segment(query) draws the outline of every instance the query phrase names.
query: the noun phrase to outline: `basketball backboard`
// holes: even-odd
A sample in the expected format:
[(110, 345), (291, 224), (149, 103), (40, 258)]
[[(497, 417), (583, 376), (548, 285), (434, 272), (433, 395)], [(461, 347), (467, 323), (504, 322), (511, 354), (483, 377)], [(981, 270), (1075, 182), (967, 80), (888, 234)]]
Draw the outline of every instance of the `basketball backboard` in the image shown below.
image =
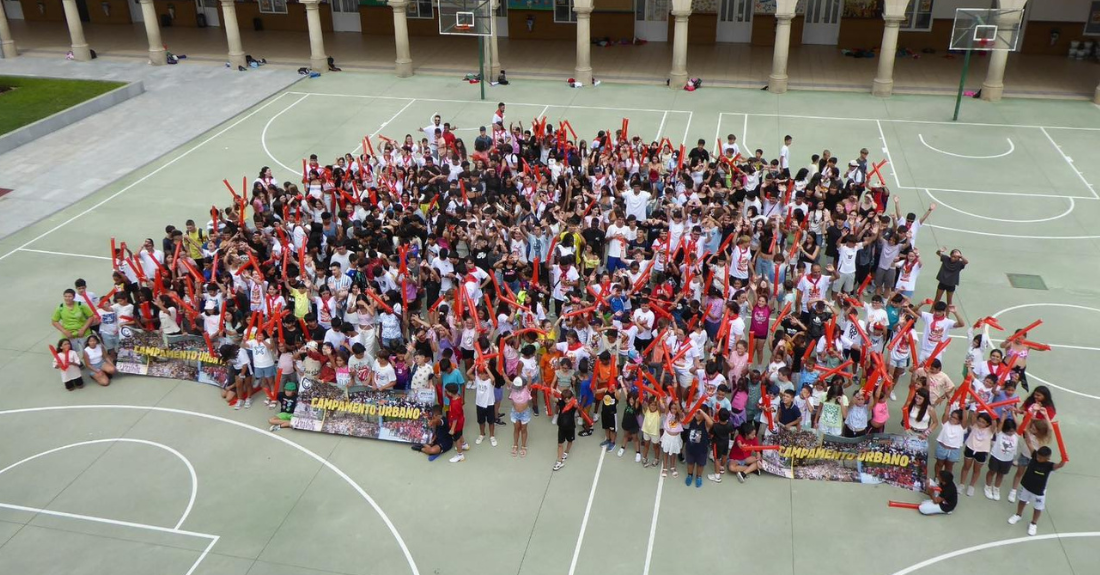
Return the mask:
[(961, 8), (956, 11), (949, 49), (953, 50), (968, 51), (993, 51), (998, 50), (1011, 51), (1015, 50), (1020, 37), (1022, 10), (976, 9)]
[(444, 35), (453, 35), (483, 37), (491, 36), (494, 24), (494, 17), (490, 0), (438, 0), (439, 34)]

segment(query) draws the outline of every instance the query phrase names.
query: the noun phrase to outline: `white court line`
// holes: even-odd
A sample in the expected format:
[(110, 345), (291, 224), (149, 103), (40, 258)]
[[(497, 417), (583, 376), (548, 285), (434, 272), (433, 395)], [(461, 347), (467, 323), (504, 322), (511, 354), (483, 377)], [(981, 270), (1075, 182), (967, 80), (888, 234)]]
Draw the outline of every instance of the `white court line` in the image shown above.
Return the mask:
[(1005, 219), (985, 216), (965, 211), (952, 206), (944, 202), (932, 194), (928, 189), (924, 189), (928, 196), (938, 204), (951, 210), (965, 215), (984, 220), (1005, 223), (1034, 223), (1045, 222), (1060, 219), (1070, 214), (1075, 208), (1075, 201), (1071, 197), (1069, 200), (1069, 207), (1061, 214), (1054, 216), (1045, 218), (1021, 220)]
[(1006, 156), (1014, 152), (1015, 146), (1010, 138), (1006, 138), (1009, 145), (1008, 151), (1000, 154), (984, 156), (980, 156), (966, 155), (950, 152), (936, 148), (927, 143), (923, 137), (923, 134), (918, 133), (918, 137), (921, 143), (931, 150), (943, 154), (960, 158), (969, 159), (993, 159)]
[(1055, 198), (1092, 201), (1097, 198), (1087, 196), (1075, 196), (1054, 194), (1038, 193), (1005, 192), (991, 191), (984, 191), (957, 189), (950, 189), (933, 187), (915, 186), (895, 186), (899, 189), (910, 190), (932, 190), (946, 192), (984, 195), (1009, 196), (1036, 198)]
[(662, 114), (662, 118), (660, 123), (654, 140), (659, 142), (661, 137), (668, 114), (668, 111), (666, 111)]
[(185, 575), (192, 575), (220, 538), (216, 535), (195, 532), (177, 529), (172, 529), (150, 525), (90, 516), (8, 504), (0, 503), (0, 508), (15, 510), (45, 515), (127, 527), (207, 539), (211, 541), (190, 568)]
[[(602, 110), (619, 111), (623, 110), (632, 111), (658, 112), (691, 113), (687, 110), (654, 109), (644, 108), (612, 107), (569, 105), (553, 105), (557, 107), (590, 110)], [(289, 94), (307, 94), (315, 96), (390, 99), (407, 99), (407, 97), (383, 96), (310, 92), (302, 92), (290, 91)], [(483, 102), (478, 100), (437, 99), (427, 98), (416, 98), (420, 101), (433, 102), (473, 104), (490, 103), (487, 101)], [(510, 106), (530, 106), (537, 107), (547, 105), (543, 103), (514, 102), (506, 102)]]
[(577, 541), (570, 565), (569, 575), (574, 575), (591, 511), (602, 467), (607, 450), (601, 447), (601, 452), (583, 517)]
[(282, 115), (294, 107), (308, 98), (310, 94), (307, 94), (270, 118), (264, 126), (260, 136), (261, 145), (266, 155), (277, 164), (286, 170), (294, 174), (303, 175), (296, 169), (290, 168), (278, 160), (270, 151), (266, 143), (266, 134), (271, 124)]
[[(1085, 127), (1051, 126), (1008, 124), (978, 123), (938, 121), (883, 118), (878, 119), (870, 118), (821, 116), (805, 115), (794, 115), (782, 113), (749, 113), (750, 116), (824, 120), (902, 123), (960, 126), (993, 127), (998, 128), (1017, 128), (1040, 129), (1044, 128), (1053, 129), (1100, 131), (1100, 127)], [(744, 112), (725, 112), (729, 114), (744, 114)]]
[(658, 522), (659, 512), (663, 488), (664, 476), (659, 477), (648, 540), (643, 572), (643, 575), (649, 575), (650, 568), (653, 549)]
[(1100, 235), (1061, 236), (1047, 236), (993, 233), (943, 226), (936, 224), (925, 224), (925, 226), (936, 229), (961, 233), (978, 235), (990, 237), (995, 237), (1015, 239), (1056, 240), (1078, 240), (1099, 239)]
[[(388, 120), (382, 123), (376, 131), (367, 136), (368, 139), (372, 139), (380, 133), (386, 126), (392, 122), (417, 100), (413, 98), (395, 114)], [(362, 147), (362, 141), (350, 152), (354, 157)]]
[(284, 96), (285, 92), (275, 97), (269, 102), (260, 107), (186, 151), (129, 185), (87, 209), (79, 213), (60, 224), (1, 256), (1, 260), (66, 226), (110, 201), (165, 169), (251, 117), (274, 103)]
[(1094, 199), (1100, 199), (1100, 195), (1098, 195), (1092, 185), (1075, 166), (1073, 160), (1062, 151), (1061, 147), (1050, 135), (1045, 128), (1041, 127), (1039, 128), (1047, 138), (1079, 178), (1086, 186), (1093, 195)]
[[(1092, 307), (1074, 304), (1054, 303), (1029, 303), (1006, 308), (994, 313), (991, 317), (997, 318), (1003, 314), (1021, 309), (1026, 309), (1036, 307), (1058, 307), (1090, 311), (1096, 312), (1100, 313), (1100, 309)], [(1075, 395), (1100, 400), (1100, 396), (1084, 393), (1058, 385), (1043, 379), (1029, 370), (1028, 377), (1044, 384)], [(1061, 347), (1073, 349), (1080, 349), (1094, 351), (1100, 351), (1100, 349), (1081, 346), (1073, 346), (1051, 345), (1052, 349)]]
[(62, 256), (86, 258), (105, 260), (110, 260), (111, 258), (106, 256), (102, 256), (53, 251), (24, 248), (16, 248), (16, 251), (20, 251), (36, 253)]
[(404, 540), (388, 516), (368, 493), (344, 472), (326, 459), (314, 452), (282, 436), (238, 421), (203, 413), (179, 409), (153, 406), (116, 405), (79, 405), (34, 407), (0, 411), (0, 416), (12, 414), (78, 410), (113, 409), (152, 411), (185, 415), (216, 421), (238, 427), (278, 441), (297, 450), (316, 461), (336, 474), (358, 493), (376, 512), (392, 534), (401, 549), (413, 575), (419, 575), (419, 570)]
[(1060, 539), (1094, 537), (1100, 537), (1100, 532), (1073, 532), (1069, 533), (1056, 533), (1022, 537), (991, 542), (973, 546), (936, 556), (894, 573), (891, 575), (908, 575), (931, 565), (956, 557), (976, 552), (1010, 545), (1055, 539)]
[[(745, 114), (744, 117), (743, 129), (741, 139), (742, 137), (742, 144), (747, 153), (749, 149), (747, 142), (748, 118), (749, 120), (748, 114)], [(747, 154), (746, 157), (750, 157), (754, 154)]]
[(692, 121), (693, 117), (693, 112), (688, 112), (689, 115), (687, 123), (685, 127), (684, 136), (682, 141), (686, 147), (688, 140), (688, 135)]
[(173, 529), (179, 530), (192, 510), (197, 497), (198, 481), (196, 472), (190, 461), (178, 451), (168, 446), (156, 442), (138, 439), (122, 438), (109, 438), (107, 439), (93, 440), (70, 444), (45, 451), (23, 459), (0, 470), (0, 475), (14, 468), (38, 458), (71, 448), (103, 443), (110, 443), (121, 442), (141, 444), (160, 448), (176, 456), (187, 467), (191, 481), (191, 491), (189, 501), (182, 515)]
[(884, 131), (883, 132), (881, 121), (876, 120), (876, 124), (879, 132), (882, 143), (882, 149), (886, 156), (891, 172), (894, 176), (896, 187), (901, 188), (897, 168), (890, 154)]

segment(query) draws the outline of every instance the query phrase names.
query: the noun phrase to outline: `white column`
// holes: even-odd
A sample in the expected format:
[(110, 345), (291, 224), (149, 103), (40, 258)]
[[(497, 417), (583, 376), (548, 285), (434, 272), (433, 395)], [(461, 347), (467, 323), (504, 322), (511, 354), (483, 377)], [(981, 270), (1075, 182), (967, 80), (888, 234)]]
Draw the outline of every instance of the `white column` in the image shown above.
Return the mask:
[(71, 49), (74, 59), (78, 61), (89, 61), (91, 58), (90, 49), (85, 39), (81, 21), (75, 0), (62, 0), (63, 7), (71, 38)]
[(1093, 102), (1097, 104), (1100, 104), (1100, 86), (1099, 84), (1094, 93), (1094, 97)]
[[(981, 99), (988, 101), (998, 101), (1002, 98), (1004, 87), (1003, 80), (1009, 52), (1001, 48), (990, 52), (986, 78), (982, 85), (981, 92)], [(999, 29), (997, 43), (1002, 46), (1006, 43), (1011, 41), (1012, 28), (1019, 24), (1021, 18), (1025, 0), (1000, 0), (1000, 6), (1002, 10), (1019, 10), (1000, 16), (996, 22)]]
[(149, 44), (149, 60), (154, 65), (162, 65), (166, 64), (166, 53), (161, 36), (158, 19), (153, 0), (140, 0), (140, 5)]
[(0, 54), (2, 54), (3, 58), (8, 59), (16, 57), (18, 54), (10, 29), (5, 10), (3, 4), (3, 0), (0, 0)]
[(575, 80), (585, 86), (592, 85), (593, 78), (590, 53), (591, 47), (591, 13), (593, 9), (593, 1), (589, 0), (583, 6), (578, 3), (574, 3), (574, 9), (577, 15), (576, 30), (576, 63), (574, 76)]
[(413, 75), (412, 63), (406, 15), (409, 0), (387, 0), (393, 10), (396, 52), (395, 69), (397, 77), (408, 77)]
[(669, 76), (670, 80), (669, 84), (672, 89), (682, 89), (687, 81), (688, 75), (686, 67), (687, 53), (687, 41), (689, 17), (691, 13), (689, 4), (688, 10), (672, 10), (671, 14), (675, 18), (674, 27), (672, 66)]
[(776, 31), (775, 44), (773, 50), (773, 63), (772, 72), (769, 77), (768, 91), (779, 94), (787, 92), (788, 80), (787, 69), (789, 49), (791, 22), (794, 14), (776, 14)]
[(221, 0), (222, 14), (222, 19), (226, 34), (228, 47), (228, 61), (234, 68), (247, 65), (242, 45), (236, 13), (235, 4), (234, 0)]
[(872, 94), (876, 96), (885, 97), (892, 95), (894, 81), (893, 77), (900, 23), (905, 16), (884, 16), (885, 24), (879, 57), (877, 73), (873, 83)]
[(499, 55), (499, 50), (497, 28), (495, 20), (497, 10), (500, 5), (500, 0), (492, 0), (491, 4), (492, 16), (491, 28), (490, 45), (489, 49), (490, 55), (490, 67), (488, 80), (495, 81), (499, 74), (501, 67)]
[(328, 57), (325, 52), (323, 34), (319, 10), (319, 4), (320, 0), (300, 0), (305, 7), (310, 44), (311, 55), (310, 60), (310, 69), (315, 72), (323, 73), (328, 71)]

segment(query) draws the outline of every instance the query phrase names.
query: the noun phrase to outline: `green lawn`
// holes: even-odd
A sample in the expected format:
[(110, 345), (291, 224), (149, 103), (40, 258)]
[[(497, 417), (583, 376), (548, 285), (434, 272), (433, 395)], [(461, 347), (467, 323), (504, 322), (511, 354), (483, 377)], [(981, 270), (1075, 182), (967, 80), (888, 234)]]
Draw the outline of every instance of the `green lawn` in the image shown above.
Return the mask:
[(4, 134), (49, 116), (70, 107), (124, 85), (120, 82), (46, 79), (5, 76), (0, 77), (0, 98), (0, 134)]

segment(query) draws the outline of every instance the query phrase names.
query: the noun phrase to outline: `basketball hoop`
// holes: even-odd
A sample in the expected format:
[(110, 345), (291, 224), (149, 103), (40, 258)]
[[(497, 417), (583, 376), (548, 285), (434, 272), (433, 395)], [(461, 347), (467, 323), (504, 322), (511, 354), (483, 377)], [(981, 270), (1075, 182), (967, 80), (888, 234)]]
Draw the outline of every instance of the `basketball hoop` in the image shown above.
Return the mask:
[(462, 32), (467, 32), (472, 30), (473, 26), (468, 24), (456, 24), (453, 28), (454, 30)]
[(988, 39), (982, 39), (978, 40), (978, 48), (983, 49), (985, 49), (989, 47), (992, 42)]

